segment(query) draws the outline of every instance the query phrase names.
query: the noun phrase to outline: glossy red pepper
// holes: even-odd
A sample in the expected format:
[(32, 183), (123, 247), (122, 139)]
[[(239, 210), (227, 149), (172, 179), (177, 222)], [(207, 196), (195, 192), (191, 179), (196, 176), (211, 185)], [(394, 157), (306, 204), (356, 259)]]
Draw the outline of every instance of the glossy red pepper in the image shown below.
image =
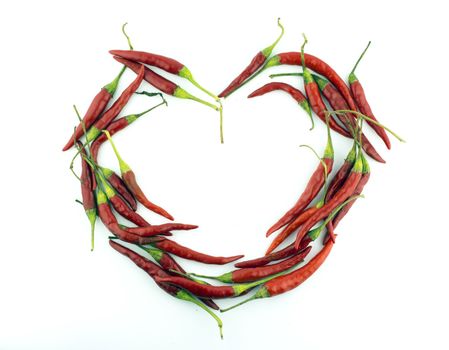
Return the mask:
[(240, 86), (264, 64), (271, 54), (274, 48), (280, 40), (284, 33), (284, 29), (278, 17), (278, 25), (281, 29), (281, 33), (274, 43), (262, 50), (257, 53), (253, 58), (248, 66), (217, 96), (222, 97), (227, 97)]
[(100, 91), (94, 98), (81, 122), (79, 124), (71, 137), (63, 149), (64, 152), (69, 149), (73, 146), (75, 141), (82, 137), (84, 134), (84, 127), (87, 131), (102, 113), (113, 96), (117, 88), (120, 78), (127, 67), (123, 67), (118, 76), (110, 83), (104, 86)]

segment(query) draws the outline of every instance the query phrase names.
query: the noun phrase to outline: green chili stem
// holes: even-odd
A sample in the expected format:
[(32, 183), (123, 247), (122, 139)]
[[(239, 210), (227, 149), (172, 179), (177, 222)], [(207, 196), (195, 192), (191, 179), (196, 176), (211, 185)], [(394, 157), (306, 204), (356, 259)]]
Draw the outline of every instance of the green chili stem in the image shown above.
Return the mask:
[(125, 30), (125, 28), (128, 23), (127, 22), (122, 25), (122, 32), (125, 36), (127, 40), (130, 50), (134, 50), (133, 45), (131, 43), (130, 38), (127, 34)]
[(351, 72), (350, 71), (350, 75), (354, 74), (355, 70), (357, 67), (359, 63), (368, 49), (371, 43), (371, 42), (370, 40), (368, 44), (356, 62)]

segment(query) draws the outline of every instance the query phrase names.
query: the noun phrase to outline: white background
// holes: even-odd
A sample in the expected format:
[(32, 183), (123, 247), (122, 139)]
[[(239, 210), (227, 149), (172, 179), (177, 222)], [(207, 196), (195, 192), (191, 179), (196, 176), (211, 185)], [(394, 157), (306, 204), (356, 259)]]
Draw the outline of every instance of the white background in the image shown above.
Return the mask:
[[(304, 349), (447, 349), (448, 301), (447, 277), (449, 233), (446, 226), (448, 189), (446, 184), (448, 115), (447, 110), (447, 14), (439, 1), (369, 2), (352, 1), (286, 2), (171, 2), (100, 1), (84, 4), (42, 1), (3, 2), (0, 9), (1, 73), (0, 77), (2, 166), (1, 170), (0, 349), (249, 349), (297, 348)], [(322, 269), (295, 291), (272, 299), (258, 300), (223, 315), (225, 339), (220, 341), (215, 322), (195, 306), (167, 297), (142, 271), (108, 247), (106, 230), (98, 223), (95, 252), (89, 251), (89, 225), (75, 199), (80, 197), (78, 184), (67, 168), (73, 152), (60, 152), (76, 121), (71, 105), (75, 102), (84, 113), (93, 95), (116, 75), (120, 67), (110, 56), (107, 50), (127, 48), (119, 27), (126, 21), (135, 48), (172, 56), (187, 65), (203, 85), (218, 93), (245, 66), (257, 51), (269, 45), (278, 34), (276, 18), (281, 17), (287, 33), (274, 52), (299, 50), (302, 31), (309, 36), (307, 51), (326, 60), (345, 78), (369, 39), (374, 42), (357, 71), (377, 117), (408, 140), (404, 145), (394, 141), (390, 153), (375, 137), (371, 137), (388, 164), (372, 164), (372, 176), (364, 195), (340, 226), (338, 242)], [(177, 221), (198, 224), (199, 230), (175, 234), (176, 240), (198, 250), (223, 255), (245, 253), (248, 258), (260, 255), (269, 243), (263, 233), (296, 200), (317, 162), (311, 153), (297, 146), (306, 142), (321, 152), (325, 143), (325, 130), (319, 120), (311, 133), (308, 118), (289, 97), (278, 92), (249, 101), (244, 96), (270, 80), (265, 74), (225, 101), (225, 145), (219, 145), (217, 113), (193, 102), (169, 98), (169, 108), (160, 108), (115, 137), (116, 143), (151, 198), (174, 214)], [(207, 266), (181, 261), (188, 270), (218, 275), (232, 267)], [(140, 111), (157, 101), (136, 95), (122, 115)], [(337, 167), (350, 147), (350, 141), (334, 135)], [(101, 163), (119, 170), (108, 144), (101, 149)], [(135, 76), (127, 71), (120, 85), (120, 92)], [(199, 96), (204, 96), (187, 82), (172, 78)], [(154, 224), (163, 220), (141, 209)], [(289, 72), (298, 68), (285, 67), (271, 70)], [(234, 304), (232, 300), (219, 303), (224, 306)], [(299, 79), (284, 80), (299, 85)]]

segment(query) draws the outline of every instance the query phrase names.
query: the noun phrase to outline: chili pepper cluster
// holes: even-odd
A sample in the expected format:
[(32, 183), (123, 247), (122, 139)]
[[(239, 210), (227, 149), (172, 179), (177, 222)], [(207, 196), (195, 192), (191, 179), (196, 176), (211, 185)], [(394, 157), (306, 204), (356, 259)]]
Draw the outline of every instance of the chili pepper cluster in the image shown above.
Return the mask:
[[(370, 177), (370, 166), (365, 154), (379, 162), (385, 162), (362, 131), (364, 120), (375, 131), (389, 149), (391, 145), (386, 130), (402, 141), (398, 136), (379, 123), (373, 114), (355, 70), (368, 47), (364, 51), (349, 75), (348, 84), (323, 60), (304, 52), (307, 41), (306, 36), (300, 52), (271, 54), (284, 33), (284, 28), (278, 19), (281, 32), (275, 42), (258, 53), (247, 67), (217, 96), (199, 85), (188, 68), (177, 60), (149, 52), (135, 51), (123, 27), (123, 32), (128, 40), (129, 50), (111, 50), (114, 59), (123, 65), (118, 75), (95, 96), (82, 119), (75, 107), (79, 122), (63, 150), (75, 147), (77, 151), (70, 167), (81, 183), (82, 204), (91, 226), (91, 249), (94, 249), (94, 228), (98, 217), (111, 234), (109, 241), (111, 247), (128, 258), (147, 273), (161, 289), (173, 297), (194, 303), (206, 311), (216, 320), (222, 337), (222, 322), (212, 309), (224, 312), (250, 300), (275, 296), (296, 288), (316, 271), (326, 259), (334, 245), (336, 237), (335, 230), (362, 192)], [(173, 256), (208, 264), (227, 264), (244, 257), (240, 255), (228, 257), (211, 256), (183, 246), (168, 238), (173, 231), (196, 229), (196, 225), (173, 223), (173, 216), (160, 206), (153, 203), (141, 188), (131, 167), (121, 156), (111, 137), (149, 112), (166, 104), (163, 94), (197, 101), (220, 112), (220, 138), (223, 143), (221, 98), (225, 98), (270, 67), (282, 65), (301, 66), (301, 72), (270, 75), (271, 78), (286, 75), (302, 77), (305, 94), (296, 87), (280, 82), (270, 82), (250, 94), (250, 98), (278, 90), (286, 92), (304, 109), (314, 125), (313, 112), (327, 125), (327, 139), (324, 151), (309, 181), (294, 206), (267, 230), (266, 237), (278, 231), (263, 257), (236, 263), (236, 269), (219, 276), (206, 276), (186, 272)], [(334, 158), (331, 130), (354, 140), (343, 164), (331, 178)], [(152, 66), (184, 78), (215, 100), (215, 104), (199, 99), (168, 79), (154, 72)], [(142, 112), (118, 118), (122, 110), (136, 94), (162, 98), (161, 102)], [(120, 175), (98, 163), (99, 149), (108, 139), (118, 160)], [(249, 298), (227, 309), (220, 309), (213, 299), (237, 297), (257, 288), (256, 292)], [(137, 74), (135, 80), (112, 102), (122, 75), (128, 69)], [(138, 213), (138, 203), (170, 222), (153, 225)], [(314, 257), (307, 261), (312, 242), (323, 236), (323, 247)], [(161, 92), (137, 91), (144, 80)], [(81, 162), (81, 173), (79, 177), (73, 170), (73, 164), (78, 156)], [(204, 278), (217, 280), (225, 285), (210, 285)], [(326, 108), (325, 99), (331, 108)], [(124, 218), (128, 224), (122, 224)]]

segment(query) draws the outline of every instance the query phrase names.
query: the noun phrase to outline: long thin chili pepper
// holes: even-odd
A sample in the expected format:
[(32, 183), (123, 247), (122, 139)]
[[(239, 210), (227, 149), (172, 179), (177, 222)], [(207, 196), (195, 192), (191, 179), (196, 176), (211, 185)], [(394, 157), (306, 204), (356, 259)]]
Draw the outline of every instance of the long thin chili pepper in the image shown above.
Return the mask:
[(114, 209), (123, 217), (132, 222), (137, 226), (146, 227), (151, 225), (144, 218), (134, 211), (128, 207), (126, 203), (117, 193), (111, 185), (107, 181), (104, 175), (99, 171), (99, 182), (102, 184), (103, 190)]
[[(304, 86), (306, 94), (311, 107), (315, 114), (324, 122), (326, 122), (326, 116), (325, 112), (327, 109), (321, 97), (320, 90), (311, 73), (307, 68), (305, 64), (304, 53), (304, 48), (308, 41), (305, 35), (303, 33), (304, 42), (301, 48), (302, 65), (303, 69)], [(329, 126), (335, 131), (346, 137), (351, 137), (350, 133), (341, 127), (333, 118), (329, 118)]]
[(103, 87), (97, 95), (95, 96), (81, 122), (77, 126), (73, 134), (63, 149), (64, 152), (69, 149), (73, 146), (75, 141), (79, 139), (83, 134), (83, 128), (82, 123), (84, 123), (84, 128), (89, 129), (96, 120), (102, 113), (113, 96), (117, 88), (120, 79), (126, 68), (127, 67), (123, 67), (117, 77), (111, 82)]
[(195, 274), (191, 274), (192, 276), (214, 279), (224, 283), (237, 283), (252, 282), (275, 274), (280, 272), (285, 271), (295, 266), (301, 262), (307, 256), (311, 249), (311, 247), (309, 246), (297, 254), (279, 263), (267, 266), (260, 267), (254, 268), (238, 269), (224, 274), (219, 276), (207, 276)]
[[(315, 72), (323, 76), (331, 82), (340, 92), (343, 95), (351, 110), (357, 110), (357, 107), (349, 89), (345, 82), (336, 72), (332, 67), (318, 57), (305, 53), (304, 54), (304, 58), (306, 67)], [(282, 65), (289, 65), (302, 66), (301, 52), (283, 52), (285, 53), (280, 53), (271, 57), (260, 70), (241, 85), (242, 86), (257, 76), (262, 72), (271, 67)]]
[[(123, 181), (114, 171), (108, 168), (102, 167), (97, 166), (105, 177), (107, 181), (120, 196), (124, 199), (126, 203), (133, 211), (137, 211), (137, 204), (136, 200), (133, 195), (128, 189)], [(93, 149), (93, 147), (90, 148)]]
[(142, 68), (134, 81), (125, 89), (121, 95), (107, 111), (92, 125), (87, 134), (86, 138), (86, 142), (91, 142), (100, 135), (102, 130), (106, 128), (110, 123), (120, 112), (128, 102), (129, 100), (140, 85), (142, 81), (144, 76), (144, 72), (143, 68)]
[(289, 273), (275, 278), (263, 284), (256, 293), (252, 297), (226, 309), (222, 309), (221, 312), (225, 312), (250, 301), (256, 299), (271, 297), (287, 292), (297, 287), (310, 277), (322, 264), (326, 259), (330, 252), (334, 244), (330, 239), (327, 244), (322, 248), (320, 252), (305, 265)]
[(143, 237), (153, 236), (155, 235), (167, 233), (174, 230), (190, 230), (195, 229), (199, 226), (193, 225), (177, 223), (168, 223), (166, 224), (137, 227), (127, 228), (127, 231), (131, 233), (136, 234)]
[(238, 296), (247, 291), (259, 285), (286, 273), (282, 272), (266, 278), (254, 282), (242, 284), (235, 284), (231, 286), (215, 286), (202, 284), (187, 278), (174, 276), (170, 276), (162, 278), (155, 277), (156, 282), (167, 283), (176, 285), (190, 292), (197, 297), (205, 297), (217, 299), (223, 298), (234, 297)]
[(116, 156), (118, 161), (122, 177), (128, 188), (133, 194), (137, 200), (147, 208), (152, 211), (170, 220), (173, 220), (173, 217), (164, 209), (160, 207), (149, 201), (141, 189), (136, 180), (134, 173), (130, 167), (121, 157), (108, 131), (104, 129), (104, 133), (108, 138)]
[[(140, 113), (135, 114), (131, 114), (117, 119), (110, 123), (106, 129), (110, 134), (112, 136), (118, 132), (122, 130), (134, 122), (141, 117), (145, 115), (155, 109), (163, 105), (168, 105), (162, 94), (158, 93), (146, 93), (147, 95), (152, 96), (158, 95), (162, 98), (162, 102)], [(98, 152), (100, 147), (107, 139), (106, 135), (100, 134), (91, 145), (91, 156), (96, 163), (97, 160)]]
[(302, 212), (317, 195), (325, 183), (325, 175), (330, 173), (332, 171), (334, 156), (334, 152), (332, 144), (332, 141), (329, 129), (328, 130), (328, 135), (326, 147), (321, 161), (311, 177), (305, 189), (293, 207), (286, 213), (267, 231), (266, 235), (267, 237), (285, 225), (289, 223)]
[[(86, 160), (81, 156), (82, 167), (81, 178), (81, 185), (82, 201), (85, 212), (89, 220), (91, 227), (91, 251), (95, 250), (94, 249), (94, 237), (95, 225), (97, 214), (93, 184), (93, 175), (90, 167)], [(79, 141), (77, 146), (78, 146), (82, 154), (87, 155), (85, 150)]]
[(98, 212), (99, 217), (108, 230), (118, 237), (120, 239), (126, 242), (144, 245), (152, 243), (161, 239), (161, 237), (141, 237), (135, 234), (128, 232), (120, 227), (108, 203), (106, 194), (97, 185), (96, 192), (96, 197)]
[[(360, 82), (355, 74), (355, 71), (359, 63), (368, 49), (372, 41), (370, 41), (361, 55), (358, 59), (352, 70), (349, 75), (348, 81), (351, 89), (352, 94), (357, 105), (361, 113), (367, 116), (376, 121), (377, 121), (366, 98), (364, 90)], [(384, 142), (387, 148), (390, 149), (391, 147), (391, 143), (384, 129), (373, 123), (367, 120), (368, 123)], [(348, 109), (346, 108), (339, 108), (342, 109)]]
[(237, 260), (243, 257), (243, 255), (239, 255), (230, 257), (221, 257), (213, 256), (202, 253), (196, 251), (181, 245), (173, 241), (166, 239), (164, 239), (157, 242), (152, 246), (154, 246), (162, 250), (177, 256), (190, 260), (201, 262), (207, 264), (214, 264), (221, 265), (229, 263)]
[[(113, 249), (126, 256), (139, 267), (147, 273), (151, 278), (160, 277), (162, 278), (170, 275), (160, 267), (149, 260), (143, 257), (131, 250), (111, 240), (110, 239), (109, 243)], [(186, 291), (176, 286), (164, 283), (160, 283), (156, 282), (158, 286), (170, 295), (179, 299), (191, 302), (203, 309), (213, 317), (217, 323), (220, 331), (221, 338), (223, 338), (222, 329), (223, 325), (221, 319), (205, 306), (196, 298)]]
[(222, 97), (226, 97), (230, 95), (234, 91), (261, 67), (264, 66), (263, 65), (270, 56), (273, 50), (282, 37), (284, 33), (284, 29), (280, 21), (280, 18), (278, 18), (278, 25), (281, 29), (281, 32), (277, 39), (271, 45), (260, 51), (255, 55), (248, 66), (217, 96)]
[(299, 250), (300, 244), (302, 239), (313, 226), (318, 222), (326, 217), (330, 215), (333, 210), (351, 196), (355, 189), (361, 177), (361, 173), (363, 169), (363, 163), (360, 155), (358, 155), (353, 167), (345, 182), (337, 193), (326, 203), (309, 218), (302, 226), (298, 232), (296, 237), (295, 244), (295, 248)]
[[(176, 261), (171, 255), (155, 247), (145, 247), (140, 245), (139, 247), (144, 250), (165, 270), (172, 274), (176, 272), (183, 274), (187, 273)], [(212, 299), (206, 298), (200, 300), (206, 305), (216, 310), (219, 310), (219, 307)]]
[(258, 96), (260, 96), (273, 91), (279, 90), (287, 92), (306, 112), (309, 116), (311, 120), (312, 124), (311, 130), (313, 129), (314, 125), (311, 108), (309, 103), (303, 93), (299, 90), (288, 84), (280, 82), (272, 82), (266, 84), (258, 89), (252, 92), (247, 98), (252, 98)]
[[(323, 78), (313, 75), (313, 77), (317, 84), (320, 90), (329, 103), (332, 109), (337, 110), (350, 109), (346, 101), (339, 91), (327, 80)], [(385, 162), (365, 135), (362, 132), (362, 147), (369, 156), (378, 162), (385, 163)], [(356, 119), (352, 113), (348, 113), (344, 115), (337, 113), (337, 118), (343, 123), (352, 134), (356, 131)]]
[(219, 97), (209, 91), (196, 82), (190, 70), (185, 66), (181, 63), (171, 58), (156, 54), (147, 52), (131, 50), (110, 50), (109, 52), (114, 56), (118, 56), (131, 61), (138, 62), (149, 65), (154, 66), (172, 74), (174, 74), (186, 79), (192, 83), (195, 86), (213, 98), (217, 101), (219, 101)]

